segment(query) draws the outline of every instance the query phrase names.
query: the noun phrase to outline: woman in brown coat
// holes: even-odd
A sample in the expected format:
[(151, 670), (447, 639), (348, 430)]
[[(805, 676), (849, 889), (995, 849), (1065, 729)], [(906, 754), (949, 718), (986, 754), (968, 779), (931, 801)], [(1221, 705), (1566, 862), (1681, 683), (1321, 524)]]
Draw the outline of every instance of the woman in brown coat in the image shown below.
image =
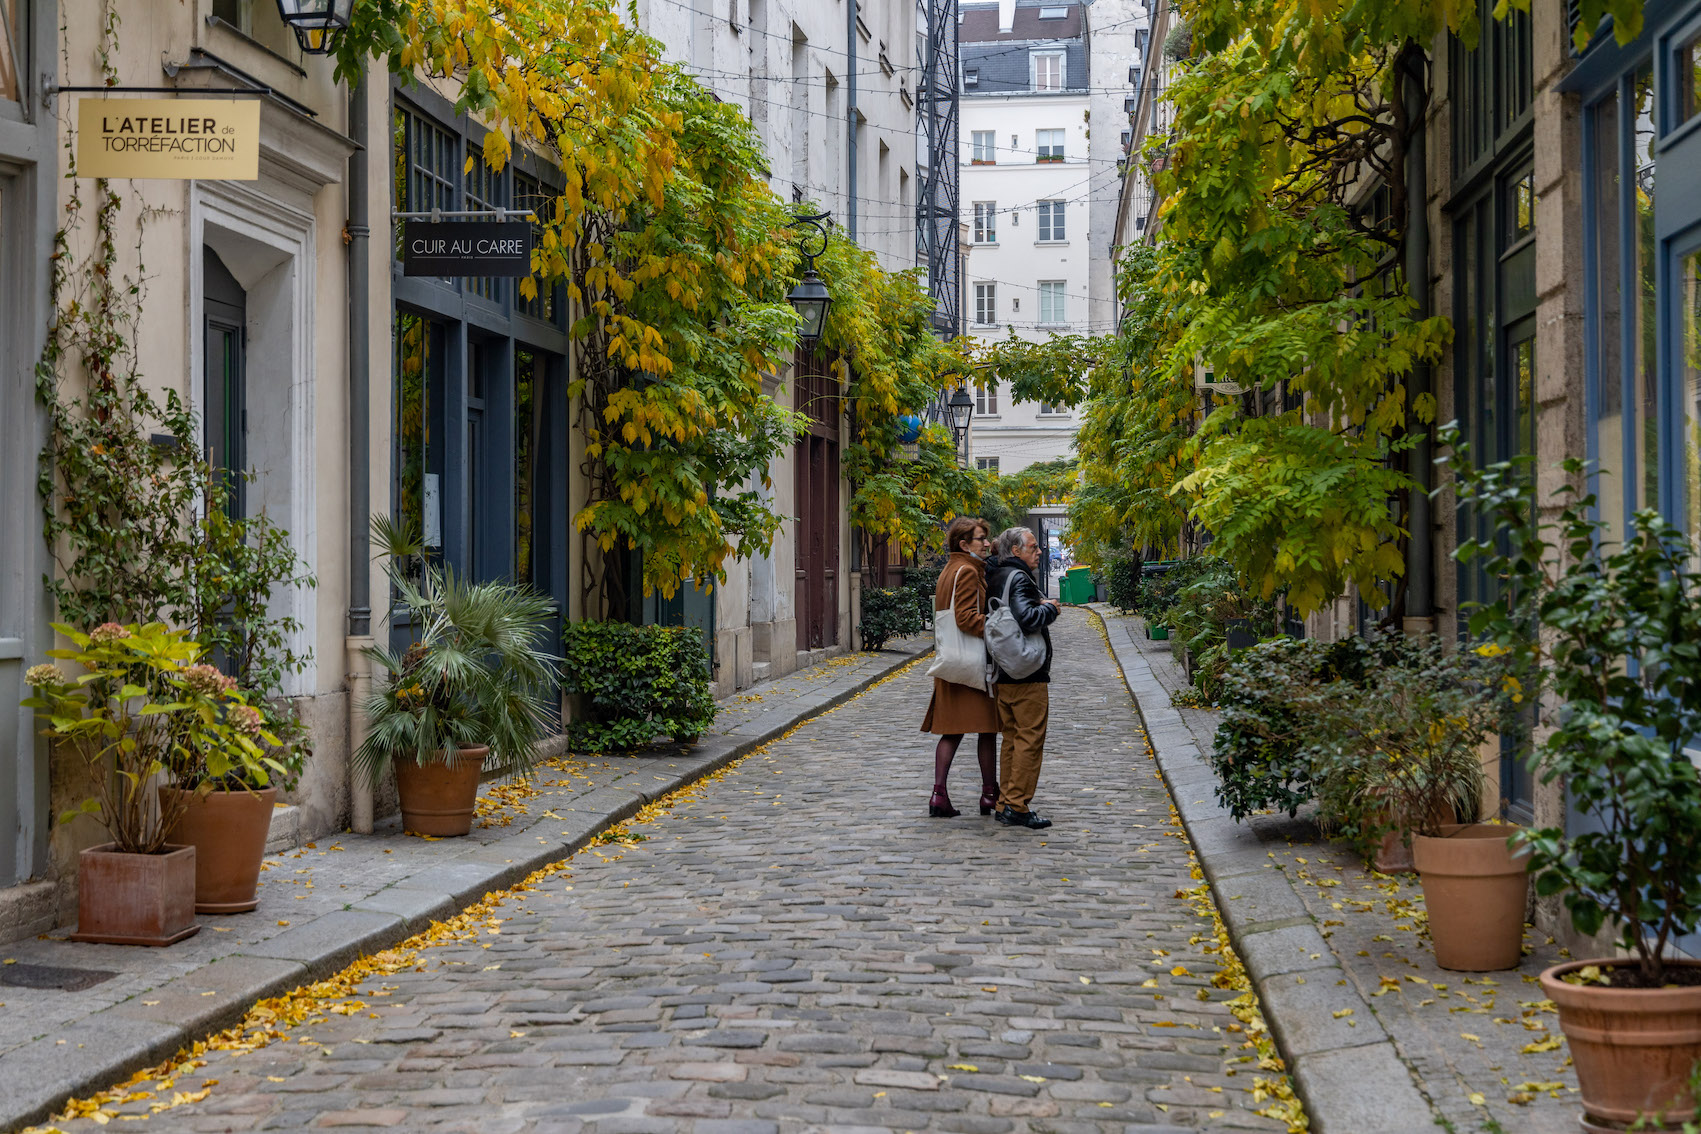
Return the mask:
[[(977, 756), (982, 778), (981, 815), (988, 815), (997, 803), (999, 790), (996, 768), (996, 740), (999, 730), (996, 703), (991, 693), (934, 678), (934, 691), (920, 730), (940, 736), (935, 749), (935, 781), (928, 808), (931, 817), (955, 817), (960, 813), (951, 806), (946, 786), (950, 766), (965, 733), (978, 733)], [(987, 601), (985, 567), (982, 558), (992, 546), (985, 521), (972, 517), (958, 517), (949, 525), (946, 535), (947, 562), (941, 570), (934, 605), (937, 618), (954, 618), (960, 630), (977, 638), (984, 637)]]

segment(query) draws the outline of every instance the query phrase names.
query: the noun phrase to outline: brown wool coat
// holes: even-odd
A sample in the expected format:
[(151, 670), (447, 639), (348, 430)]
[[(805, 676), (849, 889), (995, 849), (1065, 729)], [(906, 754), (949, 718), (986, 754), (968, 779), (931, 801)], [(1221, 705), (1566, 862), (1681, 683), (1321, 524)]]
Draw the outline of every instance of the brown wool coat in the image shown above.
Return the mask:
[[(963, 631), (977, 637), (984, 637), (987, 598), (985, 570), (981, 560), (965, 552), (952, 553), (940, 575), (934, 603), (937, 619), (954, 618)], [(921, 726), (921, 731), (939, 735), (999, 732), (996, 702), (991, 694), (935, 678), (933, 695)]]

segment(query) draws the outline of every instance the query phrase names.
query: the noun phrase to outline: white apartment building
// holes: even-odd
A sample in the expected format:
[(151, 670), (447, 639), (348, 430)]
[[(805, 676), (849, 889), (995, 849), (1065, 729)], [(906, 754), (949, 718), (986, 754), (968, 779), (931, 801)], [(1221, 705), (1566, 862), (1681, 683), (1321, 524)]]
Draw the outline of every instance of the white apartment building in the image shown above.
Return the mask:
[[(959, 40), (962, 72), (960, 200), (973, 251), (965, 264), (965, 314), (972, 336), (999, 340), (1011, 332), (1037, 341), (1051, 332), (1089, 333), (1091, 235), (1088, 210), (1095, 178), (1089, 151), (1090, 92), (1085, 5), (1079, 2), (1041, 3), (1036, 0), (1000, 0), (959, 4)], [(1065, 407), (1017, 402), (996, 384), (978, 393), (970, 445), (975, 466), (1004, 474), (1069, 454), (1077, 422)]]

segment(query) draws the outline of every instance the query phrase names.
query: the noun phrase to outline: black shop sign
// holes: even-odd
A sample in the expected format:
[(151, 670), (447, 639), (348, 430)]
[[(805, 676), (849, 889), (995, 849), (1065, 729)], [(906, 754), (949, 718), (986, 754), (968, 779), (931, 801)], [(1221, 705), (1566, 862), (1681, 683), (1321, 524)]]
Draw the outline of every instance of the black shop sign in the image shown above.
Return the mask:
[(525, 221), (405, 221), (403, 245), (404, 276), (465, 277), (524, 277), (530, 275), (531, 225)]

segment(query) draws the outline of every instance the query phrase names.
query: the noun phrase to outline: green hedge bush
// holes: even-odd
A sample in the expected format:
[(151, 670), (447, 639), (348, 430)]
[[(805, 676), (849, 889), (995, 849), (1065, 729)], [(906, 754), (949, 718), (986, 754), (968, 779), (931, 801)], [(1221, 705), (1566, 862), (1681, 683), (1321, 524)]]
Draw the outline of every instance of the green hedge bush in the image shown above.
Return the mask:
[(904, 588), (913, 594), (922, 622), (922, 629), (932, 629), (938, 580), (946, 560), (944, 554), (936, 554), (925, 561), (904, 569)]
[[(1270, 809), (1294, 815), (1300, 806), (1314, 798), (1321, 764), (1328, 763), (1341, 738), (1331, 734), (1329, 707), (1388, 680), (1391, 673), (1403, 673), (1416, 683), (1433, 676), (1437, 646), (1425, 639), (1398, 634), (1373, 634), (1327, 643), (1278, 637), (1234, 654), (1224, 670), (1219, 704), (1224, 714), (1215, 735), (1211, 763), (1219, 779), (1216, 795), (1237, 820)], [(1352, 822), (1351, 815), (1336, 814), (1326, 817), (1337, 824)], [(1367, 720), (1375, 715), (1374, 706), (1362, 705)]]
[(866, 588), (861, 591), (862, 620), (858, 628), (865, 650), (879, 650), (892, 638), (920, 633), (924, 629), (914, 590), (906, 588)]
[(1108, 601), (1122, 613), (1132, 613), (1138, 609), (1143, 564), (1140, 555), (1134, 552), (1118, 552), (1106, 557), (1103, 572), (1106, 584)]
[(713, 696), (710, 655), (701, 630), (693, 627), (639, 626), (618, 622), (571, 622), (564, 632), (563, 691), (582, 697), (581, 712), (567, 730), (575, 751), (625, 751), (643, 746), (665, 735), (682, 742), (694, 742), (715, 718), (717, 706)]

